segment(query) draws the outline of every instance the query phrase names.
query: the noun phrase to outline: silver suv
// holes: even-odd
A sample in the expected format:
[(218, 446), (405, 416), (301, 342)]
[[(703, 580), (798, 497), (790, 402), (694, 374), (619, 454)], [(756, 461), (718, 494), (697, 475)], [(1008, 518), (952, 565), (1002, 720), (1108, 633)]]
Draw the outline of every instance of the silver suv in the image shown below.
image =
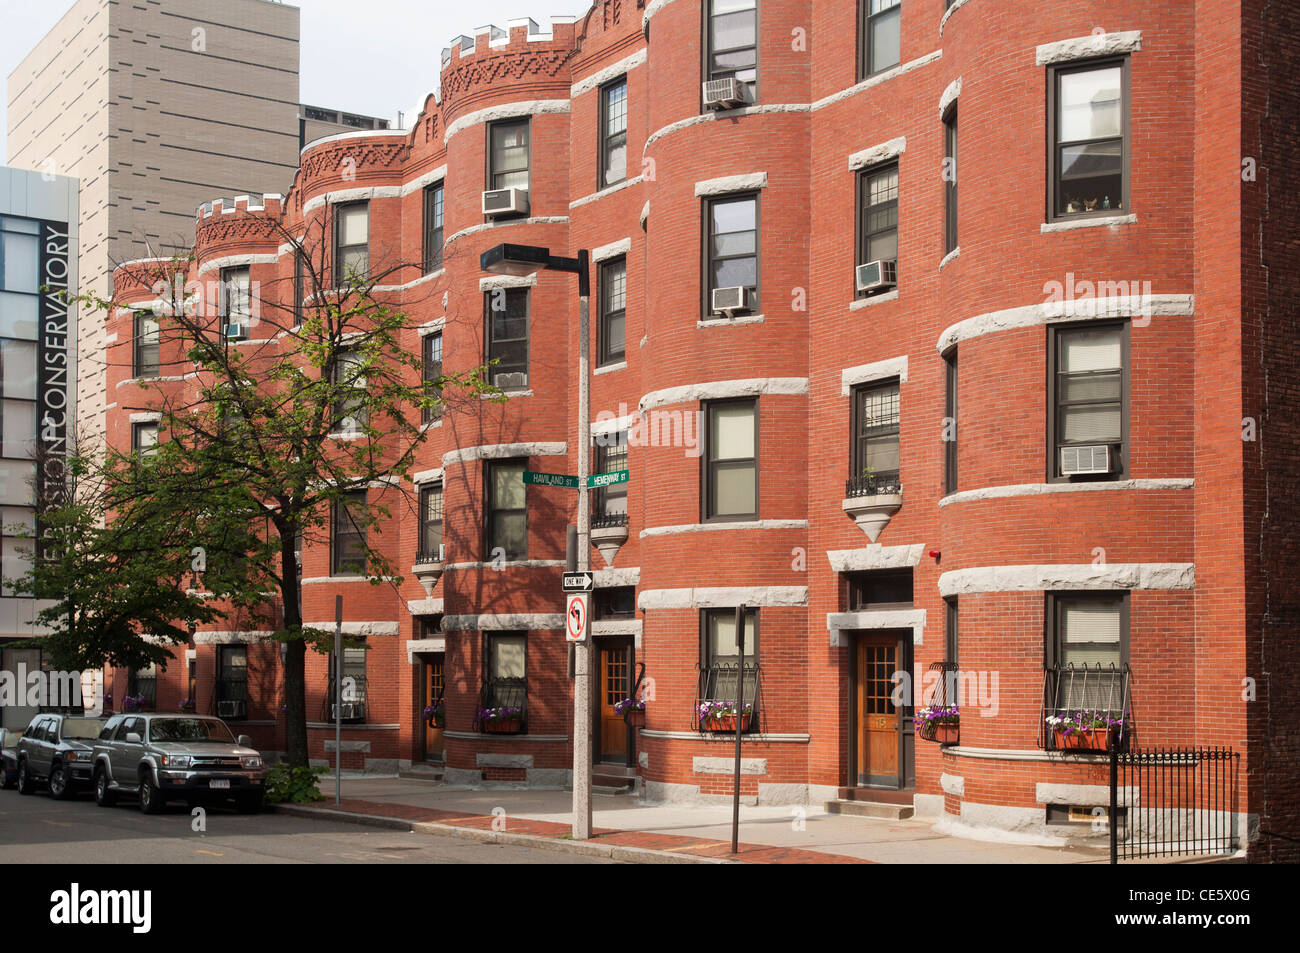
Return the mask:
[(267, 771), (262, 758), (245, 734), (235, 738), (226, 724), (215, 717), (180, 714), (118, 714), (108, 720), (93, 748), (93, 778), (96, 803), (103, 807), (112, 806), (122, 792), (136, 793), (143, 813), (160, 813), (168, 799), (183, 799), (189, 802), (233, 799), (240, 813), (255, 813), (263, 807)]

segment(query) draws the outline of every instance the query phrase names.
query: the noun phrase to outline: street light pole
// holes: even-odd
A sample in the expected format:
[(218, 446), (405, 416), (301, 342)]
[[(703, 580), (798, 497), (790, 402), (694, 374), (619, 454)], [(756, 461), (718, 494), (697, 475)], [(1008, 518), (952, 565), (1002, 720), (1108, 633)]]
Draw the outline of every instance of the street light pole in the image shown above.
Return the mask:
[[(577, 546), (577, 570), (586, 572), (590, 567), (590, 509), (588, 503), (588, 479), (590, 468), (590, 366), (590, 315), (589, 310), (590, 288), (588, 250), (578, 252), (579, 314), (577, 477), (578, 481)], [(572, 835), (575, 840), (589, 840), (592, 829), (592, 691), (591, 676), (592, 640), (590, 634), (575, 645)]]

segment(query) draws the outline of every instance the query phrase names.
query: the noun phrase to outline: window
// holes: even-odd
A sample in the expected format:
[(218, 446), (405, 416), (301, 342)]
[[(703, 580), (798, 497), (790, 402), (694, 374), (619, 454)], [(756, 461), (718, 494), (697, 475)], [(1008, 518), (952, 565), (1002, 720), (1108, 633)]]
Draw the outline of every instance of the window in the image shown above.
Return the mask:
[(334, 421), (333, 433), (345, 434), (356, 433), (364, 428), (368, 421), (368, 411), (366, 405), (366, 378), (364, 372), (364, 356), (358, 351), (344, 347), (335, 354), (334, 382), (338, 389), (333, 409)]
[(442, 267), (444, 228), (444, 184), (440, 182), (426, 188), (424, 194), (424, 271), (430, 273)]
[(335, 704), (341, 690), (342, 702), (339, 720), (344, 722), (361, 723), (366, 720), (367, 687), (366, 668), (367, 649), (363, 647), (344, 647), (342, 651), (342, 686), (336, 685), (335, 674), (337, 666), (336, 656), (332, 651), (329, 656), (329, 683), (326, 696), (327, 719), (333, 721), (336, 716)]
[(486, 292), (487, 363), (496, 362), (489, 370), (493, 386), (504, 389), (523, 389), (528, 387), (529, 380), (528, 369), (529, 293), (527, 288), (508, 288)]
[(128, 695), (136, 699), (135, 706), (141, 709), (154, 709), (156, 700), (157, 676), (157, 668), (156, 663), (150, 663), (139, 669), (130, 669), (128, 676)]
[(224, 718), (247, 718), (247, 704), (248, 664), (247, 647), (240, 645), (219, 646), (217, 693), (217, 716)]
[(758, 405), (756, 400), (714, 403), (706, 404), (706, 430), (704, 518), (726, 520), (758, 518)]
[[(741, 661), (736, 630), (736, 611), (732, 609), (709, 609), (703, 613), (703, 635), (701, 649), (701, 700), (737, 702)], [(759, 641), (759, 614), (757, 609), (748, 609), (745, 619), (744, 676), (745, 703), (757, 712)], [(757, 719), (752, 719), (751, 727), (757, 726)]]
[[(28, 506), (2, 506), (0, 510), (0, 596), (19, 596), (24, 594), (20, 580), (31, 570), (34, 551), (34, 537), (36, 533), (35, 510)], [(26, 465), (27, 474), (31, 472), (30, 459)], [(0, 488), (4, 488), (4, 484), (0, 482)]]
[(520, 708), (522, 713), (526, 708), (527, 690), (527, 638), (524, 632), (486, 633), (484, 647), (484, 685), (482, 708)]
[(221, 316), (231, 324), (246, 323), (251, 315), (251, 292), (250, 269), (246, 267), (233, 267), (220, 269), (220, 296), (219, 306)]
[(366, 573), (367, 565), (366, 491), (354, 491), (344, 494), (332, 504), (332, 521), (331, 554), (333, 575), (362, 575)]
[(600, 145), (600, 171), (598, 188), (610, 187), (626, 179), (627, 163), (627, 82), (626, 76), (601, 88)]
[(1129, 601), (1127, 592), (1071, 592), (1046, 593), (1047, 642), (1046, 650), (1049, 679), (1047, 705), (1048, 712), (1097, 711), (1118, 713), (1127, 710), (1126, 692), (1129, 628)]
[(704, 314), (712, 313), (711, 293), (718, 288), (743, 287), (747, 289), (747, 305), (750, 310), (759, 309), (758, 198), (755, 194), (711, 200), (706, 205), (707, 227), (707, 295), (704, 304)]
[(859, 259), (858, 265), (876, 261), (896, 261), (898, 257), (898, 200), (899, 192), (898, 165), (892, 165), (863, 172), (860, 177)]
[(344, 288), (351, 281), (364, 280), (369, 271), (368, 203), (359, 202), (336, 206), (335, 220), (335, 284)]
[(946, 597), (945, 602), (945, 660), (954, 667), (958, 665), (959, 661), (958, 620), (958, 597)]
[(146, 311), (135, 312), (134, 323), (134, 341), (133, 376), (139, 378), (160, 376), (160, 333), (157, 318), (152, 312)]
[(859, 8), (864, 19), (859, 28), (862, 46), (860, 54), (861, 65), (860, 79), (899, 65), (901, 55), (901, 0), (860, 0)]
[(527, 559), (528, 533), (526, 499), (526, 488), (522, 480), (527, 461), (513, 460), (488, 463), (486, 468), (487, 524), (486, 559), (497, 559), (499, 552), (508, 561)]
[(1049, 475), (1053, 480), (1068, 479), (1062, 476), (1062, 448), (1103, 445), (1110, 447), (1110, 473), (1067, 478), (1072, 479), (1120, 479), (1127, 471), (1127, 379), (1128, 355), (1127, 324), (1119, 325), (1049, 328), (1049, 371), (1053, 387), (1049, 445), (1052, 455), (1049, 465)]
[(0, 217), (0, 291), (33, 294), (40, 293), (40, 268), (39, 264), (40, 248), (39, 222), (13, 217)]
[(871, 495), (877, 493), (895, 493), (900, 491), (900, 451), (899, 438), (900, 416), (900, 381), (892, 381), (860, 387), (854, 389), (852, 465), (848, 489), (850, 495)]
[(945, 493), (949, 494), (957, 492), (958, 480), (957, 422), (958, 354), (954, 346), (944, 357), (945, 367), (945, 418), (942, 438), (944, 442), (945, 464)]
[(307, 295), (307, 278), (308, 270), (306, 258), (302, 251), (297, 251), (294, 256), (294, 285), (293, 290), (294, 298), (293, 309), (294, 325), (299, 326), (303, 323), (305, 306)]
[(1050, 69), (1048, 78), (1050, 142), (1049, 210), (1051, 219), (1110, 214), (1129, 208), (1127, 169), (1128, 97), (1127, 59)]
[(945, 150), (944, 176), (945, 188), (945, 254), (950, 253), (958, 247), (957, 226), (958, 170), (957, 157), (957, 108), (955, 103), (949, 110), (944, 120)]
[(626, 298), (626, 259), (621, 257), (601, 264), (600, 280), (599, 363), (603, 365), (625, 360)]
[(132, 427), (132, 450), (142, 456), (153, 456), (157, 454), (158, 432), (158, 423), (134, 423)]
[(442, 417), (441, 394), (443, 341), (441, 332), (425, 335), (422, 341), (422, 371), (425, 395), (433, 397), (439, 401), (435, 406), (423, 408), (422, 419), (424, 424), (430, 424)]
[(849, 610), (854, 612), (871, 610), (911, 608), (913, 604), (913, 574), (911, 569), (896, 570), (873, 570), (847, 574), (849, 597), (848, 602)]
[(488, 128), (489, 148), (488, 189), (493, 190), (511, 188), (527, 190), (529, 186), (530, 160), (530, 125), (528, 119), (491, 123)]
[(443, 483), (422, 484), (419, 490), (419, 520), (420, 530), (417, 563), (441, 561), (441, 550), (443, 539)]
[(636, 610), (635, 601), (635, 586), (600, 588), (594, 591), (592, 599), (592, 620), (626, 620), (635, 619)]
[[(595, 492), (595, 504), (593, 512), (593, 526), (627, 525), (628, 514), (627, 483), (620, 483), (597, 488)], [(596, 457), (594, 472), (600, 474), (616, 472), (628, 468), (628, 431), (620, 431), (615, 434), (600, 435), (596, 439)]]
[(706, 79), (715, 80), (734, 78), (743, 85), (745, 103), (755, 103), (757, 96), (757, 45), (758, 25), (757, 0), (711, 0), (706, 6), (708, 42), (707, 46)]

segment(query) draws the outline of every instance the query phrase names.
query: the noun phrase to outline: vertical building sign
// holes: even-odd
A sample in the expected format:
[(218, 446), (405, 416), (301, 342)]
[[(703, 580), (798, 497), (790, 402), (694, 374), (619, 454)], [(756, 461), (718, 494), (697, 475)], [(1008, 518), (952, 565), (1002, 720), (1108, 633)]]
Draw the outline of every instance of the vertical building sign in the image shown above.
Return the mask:
[[(37, 438), (38, 466), (36, 484), (38, 522), (41, 513), (62, 504), (66, 487), (65, 474), (70, 422), (69, 407), (72, 393), (70, 343), (69, 297), (70, 251), (68, 224), (45, 221), (41, 223), (39, 315), (37, 363), (38, 377), (37, 410)], [(37, 558), (44, 558), (45, 528), (38, 523)]]

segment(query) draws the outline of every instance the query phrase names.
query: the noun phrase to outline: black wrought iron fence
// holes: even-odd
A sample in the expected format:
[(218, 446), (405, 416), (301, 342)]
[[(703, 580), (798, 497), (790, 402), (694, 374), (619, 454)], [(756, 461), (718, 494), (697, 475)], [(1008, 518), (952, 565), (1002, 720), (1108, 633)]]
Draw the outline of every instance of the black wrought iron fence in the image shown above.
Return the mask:
[(1233, 854), (1242, 843), (1241, 818), (1237, 811), (1240, 754), (1226, 747), (1197, 746), (1110, 751), (1110, 784), (1109, 827), (1111, 863), (1142, 858)]
[(853, 498), (886, 494), (897, 494), (902, 492), (900, 471), (892, 471), (876, 471), (851, 478), (846, 481), (846, 498)]

